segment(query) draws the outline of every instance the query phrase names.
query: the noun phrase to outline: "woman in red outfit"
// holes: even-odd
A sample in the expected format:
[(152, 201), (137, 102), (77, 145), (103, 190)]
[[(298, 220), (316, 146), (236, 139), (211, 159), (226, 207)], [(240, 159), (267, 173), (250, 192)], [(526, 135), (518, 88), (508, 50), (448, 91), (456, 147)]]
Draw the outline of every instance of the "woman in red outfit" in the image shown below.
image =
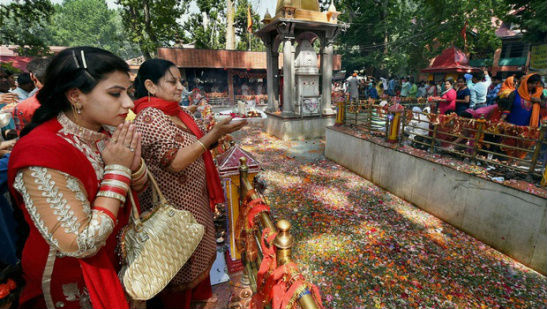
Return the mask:
[[(214, 164), (210, 150), (220, 137), (237, 130), (245, 125), (245, 121), (231, 122), (230, 118), (217, 123), (208, 133), (205, 125), (196, 121), (191, 114), (179, 106), (183, 89), (179, 69), (171, 62), (160, 59), (151, 59), (143, 63), (139, 69), (135, 82), (136, 95), (135, 110), (138, 115), (135, 120), (138, 132), (142, 134), (143, 157), (157, 180), (160, 188), (167, 199), (174, 206), (191, 212), (198, 222), (206, 227), (205, 235), (189, 260), (174, 278), (169, 285), (158, 297), (164, 308), (189, 308), (191, 300), (206, 300), (213, 296), (208, 273), (216, 256), (216, 248), (212, 210), (216, 204), (224, 202), (224, 195), (217, 170)], [(143, 208), (151, 204), (151, 193), (149, 189), (140, 196)]]
[(40, 105), (29, 124), (22, 132), (23, 137), (18, 141), (11, 154), (8, 173), (10, 189), (30, 228), (30, 232), (22, 254), (22, 266), (26, 285), (20, 297), (21, 308), (128, 308), (128, 303), (117, 275), (119, 263), (115, 253), (117, 232), (128, 222), (131, 207), (126, 205), (126, 195), (145, 187), (147, 178), (140, 154), (140, 136), (133, 125), (123, 122), (133, 104), (127, 93), (130, 83), (127, 64), (120, 58), (104, 50), (88, 47), (68, 48), (55, 56), (47, 69), (45, 83), (37, 96)]

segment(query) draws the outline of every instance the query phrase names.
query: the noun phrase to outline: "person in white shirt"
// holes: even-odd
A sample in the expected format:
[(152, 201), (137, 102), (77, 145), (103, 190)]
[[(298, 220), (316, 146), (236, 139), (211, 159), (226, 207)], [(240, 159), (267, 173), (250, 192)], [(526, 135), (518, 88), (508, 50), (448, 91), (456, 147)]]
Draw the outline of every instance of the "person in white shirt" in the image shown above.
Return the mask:
[(471, 75), (472, 74), (465, 74), (464, 76), (467, 80), (467, 86), (470, 91), (470, 108), (474, 110), (486, 106), (486, 98), (488, 90), (491, 84), (491, 78), (486, 70), (483, 72), (475, 72)]
[(20, 101), (28, 98), (35, 87), (34, 82), (33, 82), (29, 73), (23, 73), (19, 75), (17, 79), (18, 87), (10, 92), (17, 94), (18, 97)]

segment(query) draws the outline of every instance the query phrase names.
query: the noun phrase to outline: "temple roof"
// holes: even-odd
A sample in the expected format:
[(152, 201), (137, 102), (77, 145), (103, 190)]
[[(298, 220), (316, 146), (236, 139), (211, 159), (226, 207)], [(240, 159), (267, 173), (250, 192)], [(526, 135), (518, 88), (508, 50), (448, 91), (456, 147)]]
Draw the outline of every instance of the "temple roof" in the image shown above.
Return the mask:
[(320, 12), (320, 9), (319, 4), (317, 0), (278, 0), (276, 8), (276, 15), (279, 15), (280, 12), (284, 6), (289, 6), (297, 9), (301, 9), (305, 10), (314, 11)]
[(451, 47), (446, 49), (438, 56), (434, 60), (431, 66), (427, 68), (422, 70), (422, 72), (431, 72), (429, 73), (438, 72), (468, 72), (477, 71), (480, 69), (469, 66), (469, 61), (466, 55), (460, 50), (455, 47)]

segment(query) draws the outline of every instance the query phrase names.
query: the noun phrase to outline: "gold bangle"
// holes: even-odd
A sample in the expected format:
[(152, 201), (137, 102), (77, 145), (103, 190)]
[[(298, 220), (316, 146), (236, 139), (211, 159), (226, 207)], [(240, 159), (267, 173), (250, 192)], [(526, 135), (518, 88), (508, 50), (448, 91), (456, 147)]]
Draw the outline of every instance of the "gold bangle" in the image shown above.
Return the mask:
[(121, 206), (123, 206), (124, 205), (126, 200), (125, 196), (122, 195), (111, 191), (99, 191), (96, 196), (97, 197), (102, 197), (113, 198), (118, 200), (121, 202)]
[(108, 164), (110, 165), (106, 165), (104, 169), (106, 173), (106, 171), (118, 171), (126, 173), (127, 177), (129, 178), (131, 174), (131, 170), (127, 167), (122, 165), (116, 164)]
[(141, 163), (137, 171), (132, 173), (131, 176), (132, 179), (134, 179), (138, 178), (143, 175), (146, 169), (146, 167), (145, 162), (143, 158), (141, 158)]
[(197, 143), (199, 143), (203, 149), (205, 153), (207, 150), (208, 152), (208, 150), (204, 144), (199, 140), (197, 140)]

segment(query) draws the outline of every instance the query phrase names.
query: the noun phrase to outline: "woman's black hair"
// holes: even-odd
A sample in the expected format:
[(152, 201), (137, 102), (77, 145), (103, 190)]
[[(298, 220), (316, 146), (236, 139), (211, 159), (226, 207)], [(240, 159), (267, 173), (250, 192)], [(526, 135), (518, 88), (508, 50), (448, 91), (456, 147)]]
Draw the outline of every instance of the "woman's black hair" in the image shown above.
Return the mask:
[(27, 135), (30, 131), (39, 125), (55, 117), (60, 113), (71, 109), (71, 105), (66, 96), (68, 90), (76, 88), (85, 93), (91, 92), (95, 87), (107, 74), (118, 71), (128, 73), (130, 68), (125, 61), (119, 57), (105, 50), (92, 47), (83, 46), (65, 49), (53, 58), (47, 68), (44, 85), (37, 94), (37, 98), (40, 103), (40, 107), (35, 112), (30, 123), (21, 131), (21, 136)]
[(527, 83), (531, 84), (539, 82), (541, 82), (541, 78), (539, 74), (534, 74), (532, 75), (528, 78)]
[(154, 84), (158, 84), (158, 82), (166, 73), (171, 67), (176, 67), (176, 65), (170, 61), (162, 59), (150, 59), (142, 63), (138, 71), (137, 76), (134, 83), (135, 87), (135, 99), (139, 99), (148, 95), (149, 94), (144, 84), (147, 79), (151, 80)]

